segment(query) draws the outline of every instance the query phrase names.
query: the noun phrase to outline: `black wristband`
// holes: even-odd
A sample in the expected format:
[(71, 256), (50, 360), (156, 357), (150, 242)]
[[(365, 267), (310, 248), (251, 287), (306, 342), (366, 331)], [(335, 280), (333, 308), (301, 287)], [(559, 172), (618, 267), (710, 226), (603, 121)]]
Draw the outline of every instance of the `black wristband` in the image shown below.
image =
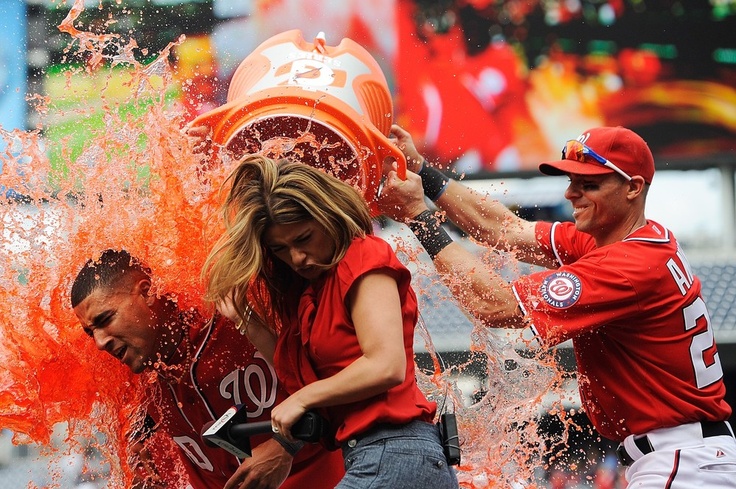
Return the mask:
[(297, 440), (293, 442), (278, 434), (274, 434), (273, 439), (277, 441), (292, 457), (296, 455), (301, 448), (305, 445), (304, 441)]
[(436, 201), (445, 191), (449, 183), (450, 179), (444, 174), (438, 170), (427, 165), (425, 160), (418, 174), (421, 178), (424, 192), (425, 195), (433, 201)]
[(433, 259), (448, 245), (454, 241), (441, 226), (440, 222), (435, 213), (430, 210), (426, 210), (413, 218), (408, 225), (432, 259)]

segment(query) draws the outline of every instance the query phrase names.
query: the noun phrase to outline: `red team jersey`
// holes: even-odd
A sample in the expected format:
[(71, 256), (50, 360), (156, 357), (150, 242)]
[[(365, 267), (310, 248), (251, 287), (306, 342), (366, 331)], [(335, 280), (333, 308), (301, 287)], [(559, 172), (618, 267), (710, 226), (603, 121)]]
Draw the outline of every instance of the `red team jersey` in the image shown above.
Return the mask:
[(728, 419), (732, 411), (724, 400), (725, 392), (722, 370), (707, 309), (701, 294), (701, 285), (671, 232), (650, 219), (646, 225), (630, 234), (622, 241), (598, 248), (590, 235), (577, 231), (573, 223), (536, 223), (537, 240), (548, 255), (560, 263), (561, 267), (522, 277), (512, 284), (523, 312), (531, 319), (532, 327), (545, 345), (554, 345), (572, 338), (577, 363), (579, 388), (584, 409), (598, 431), (607, 438), (621, 442), (629, 434), (643, 434), (655, 429), (699, 421), (719, 421)]
[[(181, 475), (171, 471), (171, 453), (163, 450), (152, 450), (156, 467), (167, 467), (166, 473), (162, 474), (172, 488), (191, 487), (195, 489), (221, 489), (239, 466), (239, 460), (222, 448), (207, 446), (201, 439), (201, 429), (207, 423), (217, 419), (235, 404), (245, 404), (249, 420), (257, 421), (270, 420), (270, 409), (285, 397), (272, 368), (228, 319), (218, 315), (214, 319), (191, 328), (189, 352), (179, 351), (182, 355), (193, 356), (193, 360), (184, 376), (179, 382), (161, 380), (153, 386), (156, 391), (154, 399), (149, 408), (149, 413), (158, 424), (158, 429), (166, 432), (178, 447), (180, 458), (187, 472), (189, 487)], [(328, 452), (319, 445), (307, 444), (295, 457), (290, 476), (280, 488), (293, 489), (318, 489), (334, 487), (344, 474), (342, 456), (337, 452)], [(251, 437), (251, 449), (270, 438), (270, 434)], [(182, 345), (179, 350), (184, 350), (188, 346)]]
[(397, 280), (402, 307), (404, 347), (407, 361), (405, 381), (382, 394), (345, 406), (335, 406), (324, 410), (335, 435), (335, 441), (341, 443), (379, 423), (404, 424), (417, 419), (432, 423), (437, 405), (427, 400), (417, 385), (413, 349), (415, 326), (418, 318), (417, 299), (411, 285), (411, 274), (398, 259), (390, 245), (378, 237), (369, 235), (364, 238), (354, 239), (345, 256), (336, 266), (310, 285), (301, 297), (298, 320), (285, 324), (277, 346), (274, 362), (278, 372), (283, 372), (286, 389), (292, 393), (307, 384), (323, 378), (331, 377), (359, 358), (362, 354), (353, 323), (346, 305), (347, 295), (356, 281), (367, 273), (378, 271), (388, 273)]

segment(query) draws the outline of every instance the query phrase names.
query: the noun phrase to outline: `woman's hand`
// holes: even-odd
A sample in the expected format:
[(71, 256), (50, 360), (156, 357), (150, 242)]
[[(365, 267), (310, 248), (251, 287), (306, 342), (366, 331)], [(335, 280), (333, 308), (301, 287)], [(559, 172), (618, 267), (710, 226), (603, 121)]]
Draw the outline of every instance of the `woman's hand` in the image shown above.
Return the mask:
[(272, 365), (277, 338), (275, 333), (253, 310), (248, 304), (246, 307), (245, 318), (241, 318), (238, 314), (233, 303), (232, 294), (231, 294), (216, 304), (217, 310), (225, 317), (231, 320), (242, 334), (246, 335), (248, 339), (264, 357)]
[(299, 390), (295, 394), (290, 396), (272, 409), (271, 414), (272, 425), (274, 433), (278, 433), (290, 440), (295, 441), (291, 434), (291, 429), (296, 422), (300, 420), (307, 410), (307, 408), (299, 399)]
[(237, 324), (241, 321), (233, 304), (232, 297), (230, 294), (228, 297), (221, 301), (216, 304), (216, 308), (221, 314)]

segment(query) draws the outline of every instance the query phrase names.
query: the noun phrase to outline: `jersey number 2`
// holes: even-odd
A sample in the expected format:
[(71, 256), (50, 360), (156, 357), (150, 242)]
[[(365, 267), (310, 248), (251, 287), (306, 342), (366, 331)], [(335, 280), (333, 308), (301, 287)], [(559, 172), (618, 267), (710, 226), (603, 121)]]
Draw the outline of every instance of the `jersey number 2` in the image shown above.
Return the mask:
[(685, 325), (685, 330), (689, 331), (697, 326), (697, 322), (701, 318), (705, 319), (707, 327), (706, 330), (693, 336), (690, 347), (690, 354), (695, 376), (697, 387), (701, 389), (710, 385), (722, 378), (723, 374), (721, 365), (718, 353), (714, 354), (713, 361), (710, 365), (706, 365), (704, 353), (715, 346), (713, 331), (711, 323), (705, 303), (700, 296), (695, 301), (685, 308), (683, 310)]

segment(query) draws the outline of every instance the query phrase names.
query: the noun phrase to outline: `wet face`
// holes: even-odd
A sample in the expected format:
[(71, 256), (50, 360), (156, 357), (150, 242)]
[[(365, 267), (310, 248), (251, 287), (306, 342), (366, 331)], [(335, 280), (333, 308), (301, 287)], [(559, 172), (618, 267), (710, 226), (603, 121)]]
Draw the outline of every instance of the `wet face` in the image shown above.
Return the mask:
[(313, 220), (296, 223), (282, 225), (276, 223), (267, 229), (264, 235), (264, 244), (277, 258), (285, 263), (298, 274), (308, 280), (317, 279), (325, 270), (316, 266), (330, 263), (334, 255), (336, 246), (332, 239), (328, 236), (323, 227)]
[(573, 216), (577, 229), (593, 236), (598, 242), (607, 242), (607, 236), (616, 235), (625, 224), (629, 209), (627, 195), (629, 187), (628, 182), (614, 172), (601, 175), (587, 175), (569, 174), (570, 182), (564, 197), (571, 202), (573, 209)]
[(147, 280), (142, 280), (132, 286), (123, 286), (116, 288), (98, 288), (73, 309), (86, 333), (93, 338), (98, 349), (107, 352), (129, 367), (133, 373), (139, 373), (150, 367), (156, 359), (162, 340), (155, 314), (151, 307), (155, 298), (147, 294), (150, 284)]

